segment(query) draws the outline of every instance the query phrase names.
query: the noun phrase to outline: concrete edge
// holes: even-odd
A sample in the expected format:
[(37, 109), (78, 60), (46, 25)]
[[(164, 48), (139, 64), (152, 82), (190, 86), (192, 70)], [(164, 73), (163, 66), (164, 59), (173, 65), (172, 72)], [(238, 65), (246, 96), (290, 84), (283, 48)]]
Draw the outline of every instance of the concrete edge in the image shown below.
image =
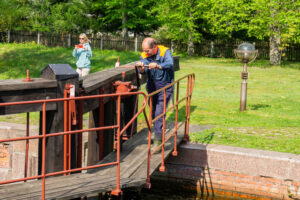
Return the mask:
[(253, 176), (257, 176), (272, 177), (283, 180), (291, 180), (300, 181), (300, 155), (270, 151), (252, 149), (219, 145), (208, 144), (208, 145), (189, 143), (180, 146), (180, 152), (178, 157), (169, 157), (170, 162), (178, 164), (188, 164), (194, 166), (206, 167), (220, 170), (246, 174)]

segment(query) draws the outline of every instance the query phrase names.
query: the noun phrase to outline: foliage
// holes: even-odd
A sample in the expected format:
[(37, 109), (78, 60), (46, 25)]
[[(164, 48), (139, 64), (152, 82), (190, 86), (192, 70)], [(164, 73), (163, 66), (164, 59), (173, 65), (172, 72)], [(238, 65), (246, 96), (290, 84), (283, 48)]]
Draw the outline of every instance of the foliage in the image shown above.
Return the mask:
[(28, 13), (26, 8), (20, 0), (1, 0), (0, 3), (0, 11), (1, 9), (0, 16), (0, 30), (6, 30), (14, 28), (14, 29), (18, 29), (21, 27), (25, 27), (26, 25), (25, 20), (26, 14)]
[(109, 32), (113, 32), (127, 28), (129, 31), (140, 34), (151, 31), (157, 27), (158, 23), (155, 16), (152, 12), (150, 12), (155, 2), (154, 0), (115, 0), (111, 1), (96, 1), (92, 6), (92, 13), (99, 13), (95, 17), (96, 21), (97, 20), (100, 31)]
[(88, 6), (87, 2), (80, 0), (73, 0), (71, 1), (66, 2), (68, 3), (63, 3), (61, 2), (51, 6), (51, 13), (52, 13), (50, 18), (52, 22), (52, 26), (51, 24), (52, 29), (58, 33), (76, 33), (83, 32), (88, 29), (91, 23), (91, 20), (88, 14)]
[(249, 30), (248, 32), (250, 35), (254, 35), (260, 39), (265, 37), (269, 37), (272, 33), (269, 26), (275, 25), (279, 27), (281, 40), (285, 42), (289, 42), (293, 40), (298, 42), (300, 38), (299, 36), (300, 32), (299, 28), (300, 18), (299, 20), (300, 14), (299, 10), (300, 8), (300, 1), (280, 0), (255, 0), (251, 5), (250, 3), (251, 9), (251, 18), (249, 26)]
[(158, 13), (159, 19), (164, 25), (160, 30), (159, 35), (166, 39), (178, 40), (184, 43), (188, 43), (189, 37), (192, 37), (194, 42), (199, 41), (202, 36), (200, 32), (196, 29), (199, 24), (196, 24), (198, 20), (200, 20), (202, 16), (200, 11), (203, 10), (203, 5), (197, 0), (180, 0), (176, 1), (168, 0), (162, 0), (157, 3), (157, 9), (153, 9)]
[(280, 30), (281, 38), (286, 41), (299, 41), (299, 36), (300, 32), (299, 28), (300, 18), (299, 20), (300, 12), (299, 13), (300, 5), (299, 1), (279, 0), (251, 0), (253, 1), (245, 0), (229, 0), (225, 1), (219, 0), (208, 0), (206, 5), (210, 8), (206, 10), (205, 17), (211, 25), (211, 31), (216, 34), (221, 35), (226, 35), (231, 37), (233, 33), (237, 31), (246, 30), (249, 37), (253, 36), (259, 39), (264, 39), (269, 37), (271, 33), (270, 26), (275, 25), (279, 26)]
[(206, 6), (208, 7), (205, 12), (205, 17), (208, 22), (211, 26), (210, 27), (212, 32), (220, 37), (229, 36), (227, 37), (232, 37), (232, 33), (244, 30), (248, 28), (249, 16), (250, 10), (249, 3), (243, 0), (229, 0), (225, 1), (219, 0), (208, 0)]
[(0, 3), (0, 30), (5, 31), (11, 29), (54, 32), (65, 34), (66, 33), (77, 33), (81, 32), (94, 33), (102, 33), (117, 34), (121, 32), (124, 37), (130, 32), (136, 35), (150, 35), (157, 30), (155, 37), (164, 40), (172, 40), (177, 44), (186, 43), (188, 47), (188, 55), (193, 55), (195, 43), (204, 39), (220, 39), (261, 40), (270, 41), (270, 64), (280, 64), (281, 52), (288, 46), (290, 42), (300, 42), (300, 1), (282, 0), (180, 0), (177, 1), (167, 0), (156, 1), (152, 0), (62, 0), (2, 0)]

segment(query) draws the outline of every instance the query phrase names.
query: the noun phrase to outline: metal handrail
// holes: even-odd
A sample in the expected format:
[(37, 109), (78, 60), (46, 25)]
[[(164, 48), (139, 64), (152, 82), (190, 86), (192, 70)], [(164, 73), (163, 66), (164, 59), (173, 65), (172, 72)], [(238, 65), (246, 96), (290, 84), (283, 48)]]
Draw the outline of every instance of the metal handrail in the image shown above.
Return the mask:
[[(45, 199), (45, 185), (46, 177), (57, 175), (66, 175), (74, 172), (113, 165), (117, 165), (117, 178), (116, 189), (111, 192), (113, 195), (117, 195), (121, 193), (120, 184), (120, 147), (121, 143), (120, 138), (125, 131), (135, 120), (139, 114), (143, 112), (148, 130), (148, 152), (147, 179), (146, 186), (150, 188), (151, 187), (150, 180), (150, 160), (152, 155), (160, 148), (162, 149), (162, 160), (160, 170), (165, 171), (164, 160), (164, 144), (174, 135), (174, 150), (172, 153), (173, 156), (177, 156), (177, 130), (184, 124), (178, 125), (178, 108), (179, 104), (186, 101), (185, 118), (184, 123), (185, 127), (184, 136), (184, 140), (187, 141), (189, 137), (189, 126), (190, 112), (191, 98), (195, 80), (195, 74), (189, 74), (156, 91), (147, 95), (142, 92), (131, 92), (108, 94), (102, 94), (90, 96), (70, 97), (55, 99), (28, 101), (4, 103), (0, 103), (0, 107), (17, 105), (42, 104), (42, 135), (34, 136), (27, 136), (30, 134), (26, 134), (26, 137), (18, 137), (7, 139), (1, 139), (0, 143), (24, 140), (27, 142), (32, 139), (42, 139), (42, 175), (27, 177), (26, 172), (24, 178), (21, 178), (12, 180), (0, 181), (0, 185), (5, 184), (30, 180), (35, 179), (42, 179), (42, 199)], [(65, 151), (64, 162), (65, 163), (64, 170), (56, 172), (46, 173), (46, 167), (45, 163), (46, 157), (45, 152), (46, 142), (46, 138), (65, 135), (64, 145), (65, 147), (72, 134), (80, 134), (84, 132), (109, 130), (107, 129), (117, 129), (117, 161), (115, 162), (107, 163), (84, 167), (79, 167), (74, 169), (70, 169), (70, 164), (68, 166), (67, 161), (70, 163), (70, 149)], [(93, 128), (74, 130), (70, 129), (71, 118), (67, 108), (64, 110), (67, 123), (63, 132), (52, 133), (46, 134), (46, 104), (56, 102), (65, 102), (68, 106), (70, 101), (80, 101), (88, 99), (95, 99), (97, 98), (101, 99), (108, 98), (116, 98), (117, 102), (117, 124), (108, 126), (101, 126)], [(120, 121), (120, 110), (121, 98), (124, 96), (129, 96), (132, 95), (143, 95), (143, 106), (138, 110), (127, 124), (121, 130)], [(151, 152), (151, 127), (153, 122), (154, 122), (161, 117), (163, 117), (163, 131), (162, 144)], [(152, 119), (152, 97), (162, 91), (164, 92), (164, 104), (163, 113)], [(174, 109), (175, 107), (175, 129), (165, 139), (166, 114)], [(166, 90), (176, 84), (176, 102), (168, 108), (166, 106)], [(186, 95), (179, 100), (179, 89), (180, 81), (185, 79), (187, 79)], [(148, 101), (149, 102), (150, 112), (148, 117), (145, 110)], [(26, 145), (26, 154), (28, 154), (29, 145)], [(27, 115), (27, 126), (29, 126), (29, 115)], [(69, 157), (65, 153), (69, 151)], [(27, 166), (28, 162), (24, 165)]]
[[(138, 116), (142, 111), (145, 115), (145, 108), (147, 104), (147, 95), (142, 92), (125, 92), (123, 93), (105, 94), (89, 96), (79, 97), (74, 97), (54, 99), (42, 100), (26, 101), (20, 102), (0, 103), (0, 107), (18, 105), (38, 104), (42, 104), (42, 135), (37, 136), (33, 136), (19, 137), (7, 139), (1, 139), (0, 143), (18, 141), (23, 140), (27, 141), (33, 139), (42, 139), (42, 174), (35, 176), (21, 178), (12, 180), (0, 181), (0, 185), (5, 184), (24, 181), (35, 179), (42, 179), (42, 199), (45, 199), (45, 178), (56, 175), (69, 174), (72, 172), (74, 172), (113, 165), (117, 165), (117, 178), (116, 189), (112, 191), (112, 194), (118, 195), (121, 192), (120, 185), (120, 138), (122, 134), (131, 124)], [(45, 171), (46, 166), (45, 165), (46, 156), (45, 154), (46, 138), (51, 137), (65, 135), (69, 136), (72, 134), (78, 134), (84, 132), (91, 131), (95, 131), (106, 130), (109, 129), (117, 129), (117, 135), (118, 139), (117, 144), (117, 161), (109, 163), (101, 164), (73, 169), (65, 169), (57, 172), (47, 173)], [(102, 99), (108, 97), (113, 98), (117, 98), (117, 124), (115, 125), (93, 128), (78, 130), (71, 130), (55, 133), (51, 133), (46, 135), (46, 104), (53, 102), (69, 102), (73, 100), (95, 99), (97, 98)], [(130, 96), (133, 95), (143, 95), (143, 105), (127, 124), (120, 131), (120, 108), (121, 100), (122, 96)], [(28, 153), (28, 147), (26, 144), (26, 153)], [(67, 156), (64, 157), (64, 162), (66, 162)], [(71, 119), (70, 116), (68, 119), (70, 124)], [(65, 109), (64, 112), (68, 112)], [(68, 142), (65, 139), (64, 142)], [(69, 155), (68, 160), (71, 156)]]
[[(147, 124), (148, 128), (148, 153), (147, 174), (147, 178), (146, 187), (149, 188), (151, 187), (150, 178), (150, 164), (151, 156), (161, 148), (161, 165), (159, 169), (161, 171), (165, 171), (164, 160), (164, 146), (167, 141), (174, 135), (174, 149), (172, 153), (173, 157), (178, 155), (177, 148), (177, 131), (183, 124), (178, 127), (178, 105), (185, 100), (186, 101), (185, 126), (184, 137), (184, 141), (189, 141), (189, 126), (190, 112), (191, 98), (194, 86), (195, 79), (195, 75), (196, 74), (192, 73), (182, 77), (166, 86), (147, 95), (149, 104), (149, 119), (146, 119)], [(151, 129), (152, 123), (159, 119), (159, 118), (163, 117), (162, 141), (160, 145), (151, 151)], [(152, 97), (160, 92), (164, 92), (164, 102), (163, 113), (162, 113), (154, 118), (152, 118)], [(169, 134), (167, 138), (165, 138), (166, 114), (174, 108), (174, 106), (176, 110), (175, 115), (175, 127), (173, 131)], [(176, 84), (176, 103), (171, 106), (167, 110), (166, 99), (166, 90), (171, 87)], [(185, 79), (187, 79), (187, 91), (185, 96), (179, 99), (179, 82)]]

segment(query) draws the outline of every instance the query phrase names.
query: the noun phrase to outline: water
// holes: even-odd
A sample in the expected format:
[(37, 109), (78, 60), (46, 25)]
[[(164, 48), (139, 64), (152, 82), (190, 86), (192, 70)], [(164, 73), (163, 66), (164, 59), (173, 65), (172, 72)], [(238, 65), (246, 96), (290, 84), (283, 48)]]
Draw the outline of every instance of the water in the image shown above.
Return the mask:
[(97, 199), (106, 200), (235, 200), (264, 199), (269, 199), (271, 198), (248, 194), (232, 191), (226, 191), (221, 189), (215, 188), (210, 188), (206, 191), (205, 188), (200, 189), (195, 188), (192, 183), (190, 184), (182, 184), (166, 180), (151, 180), (151, 189), (135, 188), (123, 189), (123, 196), (118, 198), (119, 197), (110, 196), (108, 192), (100, 197), (94, 198), (88, 198), (88, 200), (99, 200)]
[[(210, 193), (209, 194), (205, 193), (194, 193), (185, 191), (181, 189), (175, 190), (171, 190), (159, 188), (151, 188), (150, 190), (148, 189), (137, 190), (135, 189), (129, 189), (123, 190), (123, 196), (121, 197), (116, 197), (112, 196), (108, 193), (98, 196), (99, 195), (91, 196), (86, 200), (235, 200), (239, 199), (240, 200), (257, 199), (257, 197), (233, 192), (231, 191), (220, 191), (214, 190), (214, 194)], [(241, 196), (246, 196), (249, 198), (244, 198)]]

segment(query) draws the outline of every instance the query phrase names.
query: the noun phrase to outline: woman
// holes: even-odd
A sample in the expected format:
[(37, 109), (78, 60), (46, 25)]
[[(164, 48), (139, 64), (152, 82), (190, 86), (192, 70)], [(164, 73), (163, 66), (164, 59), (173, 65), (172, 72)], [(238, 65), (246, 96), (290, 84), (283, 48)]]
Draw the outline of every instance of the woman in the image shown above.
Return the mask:
[(90, 40), (87, 38), (86, 34), (82, 33), (79, 37), (80, 44), (79, 45), (75, 45), (75, 49), (73, 51), (73, 57), (75, 57), (77, 58), (77, 62), (76, 63), (77, 69), (76, 71), (79, 75), (79, 77), (83, 77), (89, 74), (89, 73), (91, 66), (90, 58), (92, 57), (92, 53), (91, 48), (89, 44)]

